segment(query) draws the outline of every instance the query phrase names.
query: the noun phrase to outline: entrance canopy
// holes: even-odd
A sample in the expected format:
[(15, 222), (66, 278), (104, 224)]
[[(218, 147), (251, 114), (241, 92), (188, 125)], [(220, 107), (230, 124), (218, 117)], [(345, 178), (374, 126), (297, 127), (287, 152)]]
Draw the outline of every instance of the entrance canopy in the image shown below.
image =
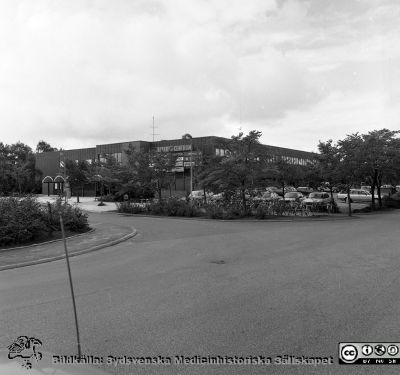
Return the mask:
[(64, 183), (65, 181), (65, 180), (62, 176), (58, 175), (57, 175), (54, 180), (54, 182), (60, 182)]
[(52, 177), (48, 176), (46, 176), (42, 181), (42, 183), (52, 183), (53, 181)]

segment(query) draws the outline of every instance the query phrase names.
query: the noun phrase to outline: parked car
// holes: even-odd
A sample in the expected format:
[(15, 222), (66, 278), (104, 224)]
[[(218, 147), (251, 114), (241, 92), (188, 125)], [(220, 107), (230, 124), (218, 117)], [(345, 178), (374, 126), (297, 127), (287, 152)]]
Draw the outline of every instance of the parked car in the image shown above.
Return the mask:
[(361, 189), (363, 190), (367, 190), (365, 191), (371, 192), (371, 186), (369, 185), (361, 185)]
[[(234, 190), (236, 191), (227, 191), (223, 193), (222, 192), (222, 198), (233, 203), (241, 202), (243, 197), (242, 196), (242, 191), (239, 189)], [(248, 190), (246, 189), (244, 193), (245, 193), (245, 199), (247, 200), (251, 198), (251, 196)], [(217, 198), (221, 198), (221, 196), (219, 194)]]
[(195, 190), (197, 191), (192, 191), (188, 196), (189, 199), (201, 199), (203, 198), (203, 194), (204, 194), (202, 190)]
[(321, 206), (325, 206), (330, 203), (331, 199), (330, 194), (326, 192), (311, 192), (309, 196), (302, 201), (303, 204), (311, 206), (312, 205)]
[(267, 202), (277, 200), (282, 200), (282, 196), (281, 198), (277, 193), (269, 191), (266, 191), (261, 194), (253, 198), (254, 202), (255, 201)]
[[(393, 194), (396, 193), (396, 188), (390, 185), (383, 185), (385, 186), (381, 186), (380, 190), (381, 194), (381, 198), (385, 197), (389, 197)], [(374, 191), (374, 196), (377, 197), (378, 197), (378, 191), (376, 188)]]
[(297, 190), (295, 187), (291, 186), (285, 186), (284, 189), (285, 193), (292, 192), (296, 192)]
[(269, 186), (268, 188), (267, 186), (265, 190), (268, 191), (273, 192), (279, 194), (279, 193), (282, 194), (282, 188), (280, 188), (273, 186)]
[(274, 192), (281, 196), (289, 192), (296, 192), (296, 189), (292, 186), (285, 186), (284, 189), (284, 194), (282, 191), (282, 187), (281, 187), (270, 186), (265, 189), (268, 191)]
[[(317, 190), (321, 192), (325, 192), (330, 193), (331, 191), (330, 187), (326, 185), (324, 185), (317, 188)], [(332, 192), (334, 193), (338, 193), (340, 189), (335, 186), (332, 187)]]
[(219, 202), (223, 200), (224, 200), (225, 196), (224, 197), (224, 193), (216, 193), (218, 194), (214, 194), (210, 197), (210, 201), (213, 202)]
[(307, 196), (314, 191), (313, 188), (309, 187), (299, 187), (298, 186), (297, 191), (301, 193), (305, 196), (307, 195)]
[(284, 198), (285, 202), (301, 202), (304, 198), (303, 194), (299, 192), (295, 191), (297, 192), (289, 192), (284, 195)]
[[(191, 192), (188, 197), (189, 200), (197, 202), (204, 201), (204, 191), (202, 190), (195, 190)], [(206, 197), (207, 201), (212, 198), (213, 194), (210, 192), (206, 192)]]
[[(326, 192), (329, 193), (331, 192), (331, 189), (330, 188), (325, 186), (326, 187), (323, 187), (320, 191)], [(337, 193), (341, 190), (338, 187), (334, 186), (332, 187), (332, 191), (333, 193)]]
[[(350, 189), (350, 201), (353, 202), (371, 202), (372, 198), (372, 194), (366, 190), (358, 189)], [(337, 195), (337, 199), (347, 202), (348, 196), (346, 192), (342, 192)]]
[(400, 201), (400, 191), (397, 191), (397, 192), (391, 195), (390, 198), (390, 199), (398, 201)]

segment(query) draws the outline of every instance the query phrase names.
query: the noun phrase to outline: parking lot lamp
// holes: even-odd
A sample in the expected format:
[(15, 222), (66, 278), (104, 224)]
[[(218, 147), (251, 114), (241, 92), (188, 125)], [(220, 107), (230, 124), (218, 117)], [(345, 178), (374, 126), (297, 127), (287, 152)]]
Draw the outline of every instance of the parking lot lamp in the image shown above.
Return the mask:
[(183, 136), (184, 139), (190, 139), (190, 194), (192, 194), (193, 188), (193, 137), (189, 134), (188, 133)]

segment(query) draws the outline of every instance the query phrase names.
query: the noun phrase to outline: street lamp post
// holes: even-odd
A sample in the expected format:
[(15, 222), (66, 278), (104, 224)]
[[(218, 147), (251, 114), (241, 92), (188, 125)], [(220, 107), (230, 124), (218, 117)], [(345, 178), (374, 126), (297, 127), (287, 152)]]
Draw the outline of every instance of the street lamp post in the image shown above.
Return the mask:
[[(190, 139), (190, 178), (190, 194), (192, 194), (193, 188), (193, 142), (192, 138), (194, 138), (189, 134), (188, 133), (182, 136), (183, 139)], [(184, 165), (184, 160), (183, 163)]]
[[(66, 203), (71, 196), (70, 196), (71, 192), (70, 189), (70, 185), (68, 181), (67, 182), (66, 167), (66, 156), (64, 152), (62, 150), (60, 153), (60, 160), (62, 156), (63, 162), (63, 180), (64, 178), (62, 193), (64, 194), (65, 202)], [(79, 202), (79, 197), (78, 195), (78, 201), (76, 202)]]
[(103, 202), (104, 187), (103, 182), (103, 177), (99, 174), (95, 175), (92, 177), (94, 178), (96, 182), (100, 184), (100, 205), (104, 205)]
[(192, 194), (193, 188), (193, 144), (192, 139), (191, 137), (191, 142), (190, 159), (190, 194)]
[[(60, 175), (62, 173), (64, 181), (61, 186), (61, 180), (58, 184), (60, 185), (59, 191), (60, 201), (62, 198), (63, 191), (65, 180), (65, 161), (64, 152), (62, 151), (60, 151), (59, 156), (59, 171)], [(61, 169), (62, 167), (62, 171)]]

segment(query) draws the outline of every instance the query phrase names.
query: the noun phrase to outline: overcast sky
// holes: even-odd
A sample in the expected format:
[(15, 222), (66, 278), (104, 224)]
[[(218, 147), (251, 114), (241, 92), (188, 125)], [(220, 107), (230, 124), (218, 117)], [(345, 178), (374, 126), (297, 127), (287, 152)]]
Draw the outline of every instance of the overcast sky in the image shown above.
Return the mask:
[(356, 131), (364, 133), (379, 128), (400, 129), (400, 2), (395, 0), (99, 0), (0, 0), (0, 141), (10, 144), (20, 140), (34, 148), (41, 138), (53, 146), (69, 149), (123, 141), (152, 139), (152, 118), (155, 117), (155, 140), (180, 138), (184, 133), (191, 133), (193, 137), (211, 135), (229, 137), (242, 129), (245, 133), (254, 128), (263, 132), (262, 143), (311, 151), (316, 150), (319, 140), (340, 139)]

